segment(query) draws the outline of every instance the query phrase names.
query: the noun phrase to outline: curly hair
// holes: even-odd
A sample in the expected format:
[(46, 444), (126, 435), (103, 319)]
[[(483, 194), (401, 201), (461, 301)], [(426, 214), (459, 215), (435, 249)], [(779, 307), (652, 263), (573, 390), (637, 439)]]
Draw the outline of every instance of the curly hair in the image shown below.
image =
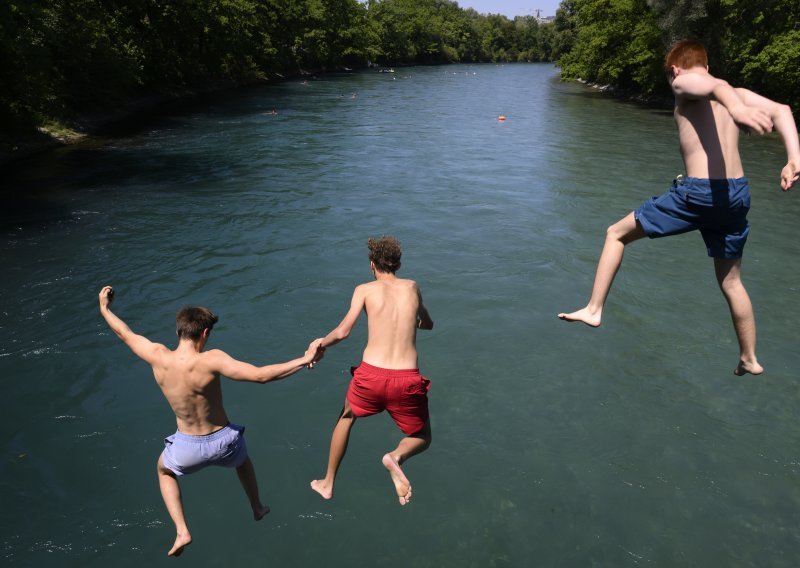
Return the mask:
[(367, 244), (369, 251), (369, 260), (373, 262), (377, 270), (384, 273), (390, 273), (394, 274), (401, 266), (401, 254), (400, 243), (395, 237), (389, 236), (383, 236), (379, 238), (369, 238)]
[(673, 65), (683, 69), (690, 69), (694, 67), (708, 67), (708, 59), (706, 50), (702, 43), (698, 41), (689, 39), (683, 39), (674, 43), (665, 57), (664, 68), (667, 74), (671, 74), (671, 68)]
[(176, 316), (176, 331), (179, 339), (187, 338), (195, 341), (201, 338), (204, 329), (211, 330), (219, 318), (212, 312), (206, 308), (198, 306), (187, 306), (179, 310)]

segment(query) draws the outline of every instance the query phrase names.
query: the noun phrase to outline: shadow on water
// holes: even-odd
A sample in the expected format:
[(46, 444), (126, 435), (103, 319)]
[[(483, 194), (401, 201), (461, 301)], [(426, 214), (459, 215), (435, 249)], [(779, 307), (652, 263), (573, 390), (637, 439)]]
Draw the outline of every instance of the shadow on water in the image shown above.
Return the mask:
[[(245, 101), (274, 85), (259, 85), (250, 87), (222, 90), (181, 97), (161, 103), (154, 107), (136, 111), (120, 119), (86, 125), (88, 138), (72, 144), (51, 149), (4, 164), (0, 168), (0, 197), (5, 204), (0, 213), (0, 228), (69, 218), (68, 194), (75, 190), (85, 191), (111, 181), (115, 184), (133, 183), (142, 171), (142, 163), (147, 163), (147, 176), (154, 176), (168, 184), (186, 180), (182, 172), (192, 171), (199, 180), (215, 175), (213, 164), (199, 158), (190, 150), (183, 155), (171, 148), (167, 153), (160, 147), (150, 147), (131, 141), (150, 132), (180, 131), (192, 128), (191, 116), (224, 118), (241, 115), (241, 106), (230, 101)], [(284, 98), (276, 95), (272, 104), (256, 105), (256, 110), (262, 108), (265, 113), (273, 109)]]

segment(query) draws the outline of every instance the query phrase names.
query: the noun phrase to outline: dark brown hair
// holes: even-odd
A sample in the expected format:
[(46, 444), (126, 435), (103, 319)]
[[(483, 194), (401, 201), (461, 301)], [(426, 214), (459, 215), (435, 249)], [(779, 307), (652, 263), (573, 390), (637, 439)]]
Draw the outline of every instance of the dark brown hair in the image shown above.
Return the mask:
[(201, 337), (204, 329), (211, 331), (214, 325), (218, 321), (218, 317), (208, 309), (200, 306), (187, 306), (179, 310), (176, 316), (176, 331), (179, 339), (188, 339), (196, 341)]
[(698, 41), (689, 39), (683, 39), (674, 43), (665, 57), (664, 68), (667, 74), (671, 74), (671, 68), (673, 65), (683, 69), (690, 69), (694, 67), (708, 67), (708, 59), (706, 50), (702, 43)]
[(373, 262), (377, 270), (384, 273), (390, 273), (394, 274), (401, 266), (401, 254), (400, 243), (395, 237), (389, 236), (383, 236), (379, 238), (370, 238), (367, 243), (369, 250), (369, 260)]

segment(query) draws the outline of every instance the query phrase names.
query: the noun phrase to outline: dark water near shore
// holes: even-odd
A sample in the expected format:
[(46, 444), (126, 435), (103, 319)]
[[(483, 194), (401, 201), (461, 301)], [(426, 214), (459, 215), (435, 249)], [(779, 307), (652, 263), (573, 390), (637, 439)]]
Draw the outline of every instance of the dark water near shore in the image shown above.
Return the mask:
[(324, 473), (331, 430), (365, 339), (364, 320), (348, 341), (331, 349), (318, 368), (271, 385), (223, 384), (230, 418), (244, 425), (264, 499), (274, 510), (262, 523), (253, 523), (234, 472), (214, 468), (182, 480), (187, 517), (195, 542), (178, 562), (197, 565), (349, 566), (796, 566), (800, 551), (800, 426), (797, 420), (800, 281), (796, 231), (800, 198), (778, 189), (784, 153), (777, 137), (744, 139), (741, 145), (754, 196), (743, 273), (759, 319), (759, 358), (768, 371), (760, 378), (732, 376), (739, 349), (700, 236), (693, 234), (631, 246), (598, 330), (558, 321), (554, 314), (585, 304), (606, 227), (651, 196), (662, 192), (681, 167), (670, 113), (612, 100), (581, 85), (559, 83), (556, 69), (546, 65), (415, 67), (390, 74), (334, 75), (223, 94), (156, 122), (139, 134), (51, 153), (28, 162), (5, 178), (0, 291), (0, 411), (4, 417), (0, 485), (0, 548), (4, 564), (23, 566), (132, 566), (165, 564), (174, 533), (158, 491), (154, 464), (174, 421), (147, 368), (111, 335), (97, 311), (96, 294), (105, 283), (116, 287), (115, 311), (138, 332), (172, 346), (174, 311), (187, 302), (206, 304), (222, 316), (209, 344), (259, 364), (291, 359), (343, 317), (354, 286), (370, 277), (365, 244), (368, 235), (396, 234), (405, 246), (401, 274), (418, 280), (437, 328), (419, 336), (421, 369), (431, 380), (433, 447), (405, 466), (414, 487), (414, 503), (402, 509), (379, 459), (400, 437), (387, 415), (357, 422), (332, 502), (323, 502), (307, 483)]

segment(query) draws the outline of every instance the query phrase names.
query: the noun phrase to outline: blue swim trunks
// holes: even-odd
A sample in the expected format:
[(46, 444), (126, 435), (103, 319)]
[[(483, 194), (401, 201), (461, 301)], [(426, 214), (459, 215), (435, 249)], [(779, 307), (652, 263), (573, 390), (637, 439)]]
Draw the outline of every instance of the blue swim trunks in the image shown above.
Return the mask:
[(679, 234), (699, 229), (705, 243), (710, 257), (730, 259), (741, 258), (749, 231), (749, 225), (746, 217), (750, 207), (750, 192), (747, 178), (721, 179), (683, 178), (679, 177), (667, 193), (644, 202), (634, 213), (648, 237), (653, 238)]
[(226, 427), (211, 434), (201, 436), (187, 435), (178, 431), (165, 439), (165, 448), (162, 454), (162, 464), (178, 476), (194, 473), (207, 466), (214, 465), (228, 467), (240, 467), (247, 457), (247, 449), (243, 435), (245, 427), (229, 423)]

